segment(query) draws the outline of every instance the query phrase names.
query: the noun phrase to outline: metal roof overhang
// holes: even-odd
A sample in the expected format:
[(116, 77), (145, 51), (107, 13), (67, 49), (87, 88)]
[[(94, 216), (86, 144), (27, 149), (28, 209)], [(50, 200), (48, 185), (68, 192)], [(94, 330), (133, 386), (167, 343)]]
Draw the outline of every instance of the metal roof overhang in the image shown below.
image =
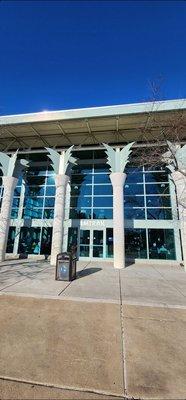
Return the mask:
[(38, 113), (4, 116), (0, 117), (0, 151), (10, 151), (18, 148), (25, 151), (39, 149), (46, 147), (65, 148), (74, 145), (79, 148), (86, 146), (96, 146), (102, 144), (103, 142), (115, 144), (126, 143), (130, 141), (134, 141), (143, 142), (144, 130), (147, 136), (149, 131), (149, 141), (155, 135), (161, 135), (161, 129), (170, 126), (176, 114), (181, 113), (186, 117), (186, 99), (173, 100), (121, 105), (57, 111), (47, 111)]

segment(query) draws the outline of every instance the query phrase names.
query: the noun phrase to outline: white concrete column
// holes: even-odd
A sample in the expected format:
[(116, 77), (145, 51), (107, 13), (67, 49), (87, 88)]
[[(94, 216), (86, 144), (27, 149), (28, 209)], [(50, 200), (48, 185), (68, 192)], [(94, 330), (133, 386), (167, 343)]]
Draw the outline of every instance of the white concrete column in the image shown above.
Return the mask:
[(113, 188), (113, 231), (114, 241), (113, 239), (114, 247), (114, 268), (121, 269), (125, 267), (125, 249), (124, 226), (124, 203), (123, 188), (126, 178), (126, 174), (121, 172), (115, 172), (110, 174), (110, 177)]
[(62, 252), (63, 236), (63, 228), (65, 213), (65, 206), (66, 188), (69, 181), (69, 176), (63, 174), (61, 175), (56, 175), (55, 179), (56, 189), (55, 204), (54, 211), (53, 232), (52, 237), (51, 258), (50, 262), (52, 266), (56, 264), (56, 258), (58, 253)]
[(179, 216), (180, 222), (181, 236), (183, 255), (183, 261), (185, 272), (186, 270), (186, 171), (182, 171), (184, 172), (182, 174), (180, 171), (176, 171), (171, 174), (171, 175), (176, 187), (177, 196), (178, 202)]
[(2, 179), (4, 188), (1, 208), (0, 219), (0, 262), (5, 260), (6, 247), (7, 245), (8, 234), (10, 223), (12, 205), (14, 193), (14, 190), (17, 184), (18, 180), (17, 178), (10, 176), (3, 176)]

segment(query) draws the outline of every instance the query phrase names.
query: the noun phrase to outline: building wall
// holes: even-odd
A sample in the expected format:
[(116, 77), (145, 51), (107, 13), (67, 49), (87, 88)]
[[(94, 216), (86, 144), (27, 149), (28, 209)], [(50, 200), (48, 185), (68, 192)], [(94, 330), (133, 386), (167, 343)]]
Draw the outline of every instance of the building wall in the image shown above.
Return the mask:
[[(175, 188), (167, 172), (161, 167), (152, 167), (136, 166), (131, 163), (126, 168), (127, 177), (124, 190), (126, 258), (181, 260), (181, 252), (179, 226)], [(112, 244), (113, 235), (112, 230), (112, 187), (109, 176), (109, 168), (106, 162), (104, 150), (91, 150), (75, 151), (74, 156), (78, 158), (78, 164), (72, 168), (71, 183), (67, 189), (67, 198), (65, 208), (64, 241), (64, 251), (77, 241), (78, 247), (78, 255), (82, 258), (102, 258), (109, 259), (113, 257)], [(8, 254), (26, 253), (38, 255), (50, 252), (55, 195), (55, 189), (54, 174), (46, 154), (42, 153), (26, 155), (31, 164), (25, 179), (19, 179), (14, 195), (11, 224), (7, 249)]]

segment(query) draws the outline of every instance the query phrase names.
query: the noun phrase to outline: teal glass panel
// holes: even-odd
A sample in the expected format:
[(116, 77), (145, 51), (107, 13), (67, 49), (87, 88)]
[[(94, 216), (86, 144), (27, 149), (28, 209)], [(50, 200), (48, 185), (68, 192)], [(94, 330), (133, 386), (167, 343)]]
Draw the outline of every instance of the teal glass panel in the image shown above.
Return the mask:
[(55, 201), (55, 197), (45, 197), (45, 205), (46, 209), (48, 207), (54, 207)]
[(73, 184), (75, 185), (71, 185), (71, 196), (78, 195), (84, 196), (85, 195), (91, 195), (92, 193), (92, 185), (79, 185)]
[(102, 207), (100, 208), (108, 207), (112, 208), (113, 206), (113, 197), (111, 196), (102, 196), (98, 197), (94, 197), (93, 200), (93, 206), (96, 207)]
[(169, 184), (167, 183), (157, 184), (151, 183), (153, 184), (147, 184), (145, 185), (146, 189), (146, 193), (147, 195), (150, 194), (169, 194)]
[(92, 182), (92, 176), (91, 174), (83, 175), (78, 174), (76, 175), (71, 175), (71, 184), (80, 184), (78, 185), (85, 184), (91, 184)]
[(103, 258), (103, 246), (93, 246), (93, 257), (99, 258)]
[(125, 197), (127, 195), (137, 195), (139, 194), (143, 195), (144, 193), (144, 189), (143, 184), (125, 184), (124, 189), (124, 193)]
[(32, 228), (22, 227), (20, 231), (18, 253), (25, 254), (39, 254), (40, 252), (40, 244), (41, 228), (36, 228), (30, 227)]
[(147, 253), (146, 234), (146, 230), (144, 229), (136, 229), (132, 228), (132, 229), (127, 228), (126, 230), (125, 228), (125, 254), (127, 258), (132, 259), (136, 259), (140, 258), (145, 259), (147, 258)]
[(54, 209), (52, 208), (45, 208), (44, 211), (44, 216), (43, 217), (47, 219), (53, 219), (54, 217)]
[(21, 187), (19, 187), (17, 186), (14, 191), (14, 195), (15, 197), (19, 197), (21, 192)]
[(17, 207), (18, 209), (19, 206), (20, 198), (18, 198), (14, 197), (13, 200), (12, 206), (13, 208)]
[(99, 184), (101, 185), (94, 185), (94, 195), (103, 195), (101, 196), (107, 195), (111, 195), (113, 194), (112, 185), (110, 184), (103, 185)]
[(76, 246), (77, 248), (78, 242), (78, 228), (77, 228), (72, 227), (68, 228), (68, 247), (67, 245), (68, 252), (70, 252), (72, 248), (72, 247)]
[(142, 196), (125, 196), (124, 199), (124, 206), (127, 207), (144, 207), (144, 197)]
[(124, 208), (124, 211), (125, 219), (133, 220), (134, 219), (145, 219), (145, 209), (135, 208)]
[(104, 184), (108, 184), (112, 181), (110, 181), (110, 177), (109, 174), (95, 174), (94, 177), (94, 183), (96, 184), (100, 183)]
[(99, 209), (93, 208), (93, 219), (112, 219), (113, 217), (113, 210), (108, 208), (109, 209)]
[(174, 234), (174, 230), (172, 229), (148, 229), (149, 247), (149, 258), (152, 259), (157, 259), (174, 260), (176, 259), (175, 244)]
[(80, 245), (80, 252), (79, 253), (80, 257), (89, 257), (89, 255), (90, 247), (88, 246)]
[(94, 230), (93, 233), (93, 245), (103, 245), (103, 231), (101, 230)]
[(55, 183), (55, 176), (49, 176), (47, 179), (47, 185), (53, 185), (54, 187)]
[(8, 239), (7, 244), (6, 253), (13, 253), (13, 250), (15, 238), (16, 229), (15, 227), (11, 227), (9, 228)]
[(77, 164), (79, 165), (74, 165), (72, 169), (72, 172), (73, 176), (75, 174), (88, 174), (92, 173), (92, 165), (90, 164)]
[(141, 173), (132, 173), (128, 175), (127, 174), (126, 182), (125, 180), (126, 184), (131, 183), (138, 183), (143, 182), (143, 174)]
[(149, 172), (145, 173), (145, 182), (168, 182), (168, 174), (165, 172), (150, 172), (148, 173)]
[(92, 197), (86, 196), (88, 197), (78, 196), (73, 196), (72, 198), (71, 196), (70, 203), (70, 207), (81, 208), (87, 207), (91, 207), (92, 203)]
[(148, 196), (146, 197), (146, 201), (147, 207), (171, 207), (171, 200), (170, 196), (166, 196), (162, 195), (163, 196)]
[(40, 254), (44, 254), (45, 255), (45, 259), (51, 254), (51, 250), (52, 234), (52, 227), (43, 227), (42, 230), (41, 243), (41, 247)]
[(18, 209), (16, 208), (12, 208), (11, 213), (11, 217), (12, 219), (16, 219), (18, 216)]
[(55, 196), (56, 191), (55, 186), (47, 186), (46, 189), (46, 196)]
[(38, 219), (42, 219), (42, 215), (43, 211), (41, 207), (41, 209), (39, 208), (25, 208), (24, 210), (23, 208), (23, 213), (22, 217), (25, 218)]
[(168, 219), (172, 219), (172, 210), (167, 208), (147, 208), (147, 219), (160, 219), (164, 220)]
[(90, 230), (80, 230), (80, 244), (90, 244)]
[(25, 197), (43, 196), (44, 194), (44, 186), (27, 186), (25, 190)]
[(108, 174), (109, 170), (109, 165), (105, 163), (104, 164), (102, 163), (95, 163), (94, 166), (94, 173), (102, 173), (107, 172)]
[(43, 205), (43, 197), (26, 197), (24, 201), (24, 206), (26, 206), (28, 208), (38, 207), (42, 207)]
[(70, 209), (70, 214), (69, 218), (72, 219), (91, 219), (91, 209), (77, 209), (74, 208)]
[(109, 258), (113, 258), (113, 228), (106, 228), (106, 257)]

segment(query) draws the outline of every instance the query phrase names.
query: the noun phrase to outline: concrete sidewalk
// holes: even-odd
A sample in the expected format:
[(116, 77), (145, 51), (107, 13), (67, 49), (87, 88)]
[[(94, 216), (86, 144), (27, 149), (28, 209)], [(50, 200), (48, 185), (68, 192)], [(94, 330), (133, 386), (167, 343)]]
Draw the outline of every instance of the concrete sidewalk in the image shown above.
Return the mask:
[(114, 270), (112, 263), (108, 262), (78, 262), (77, 265), (78, 274), (77, 279), (71, 282), (54, 281), (54, 268), (45, 262), (33, 262), (22, 264), (20, 262), (15, 264), (7, 262), (6, 265), (0, 266), (0, 294), (6, 293), (16, 295), (47, 297), (64, 299), (68, 299), (92, 301), (106, 301), (120, 304), (120, 296), (123, 303), (162, 306), (166, 305), (170, 306), (186, 306), (186, 275), (182, 267), (176, 266), (170, 266), (157, 264), (147, 265), (132, 265), (122, 270)]
[(186, 365), (185, 361), (186, 349), (186, 275), (180, 267), (138, 265), (129, 267), (122, 271), (115, 271), (110, 263), (78, 264), (79, 275), (75, 282), (54, 282), (53, 277), (54, 272), (47, 263), (4, 266), (0, 270), (1, 292), (0, 301), (0, 390), (2, 399), (30, 399), (93, 398), (97, 399), (105, 398), (164, 399), (182, 400), (186, 398)]

